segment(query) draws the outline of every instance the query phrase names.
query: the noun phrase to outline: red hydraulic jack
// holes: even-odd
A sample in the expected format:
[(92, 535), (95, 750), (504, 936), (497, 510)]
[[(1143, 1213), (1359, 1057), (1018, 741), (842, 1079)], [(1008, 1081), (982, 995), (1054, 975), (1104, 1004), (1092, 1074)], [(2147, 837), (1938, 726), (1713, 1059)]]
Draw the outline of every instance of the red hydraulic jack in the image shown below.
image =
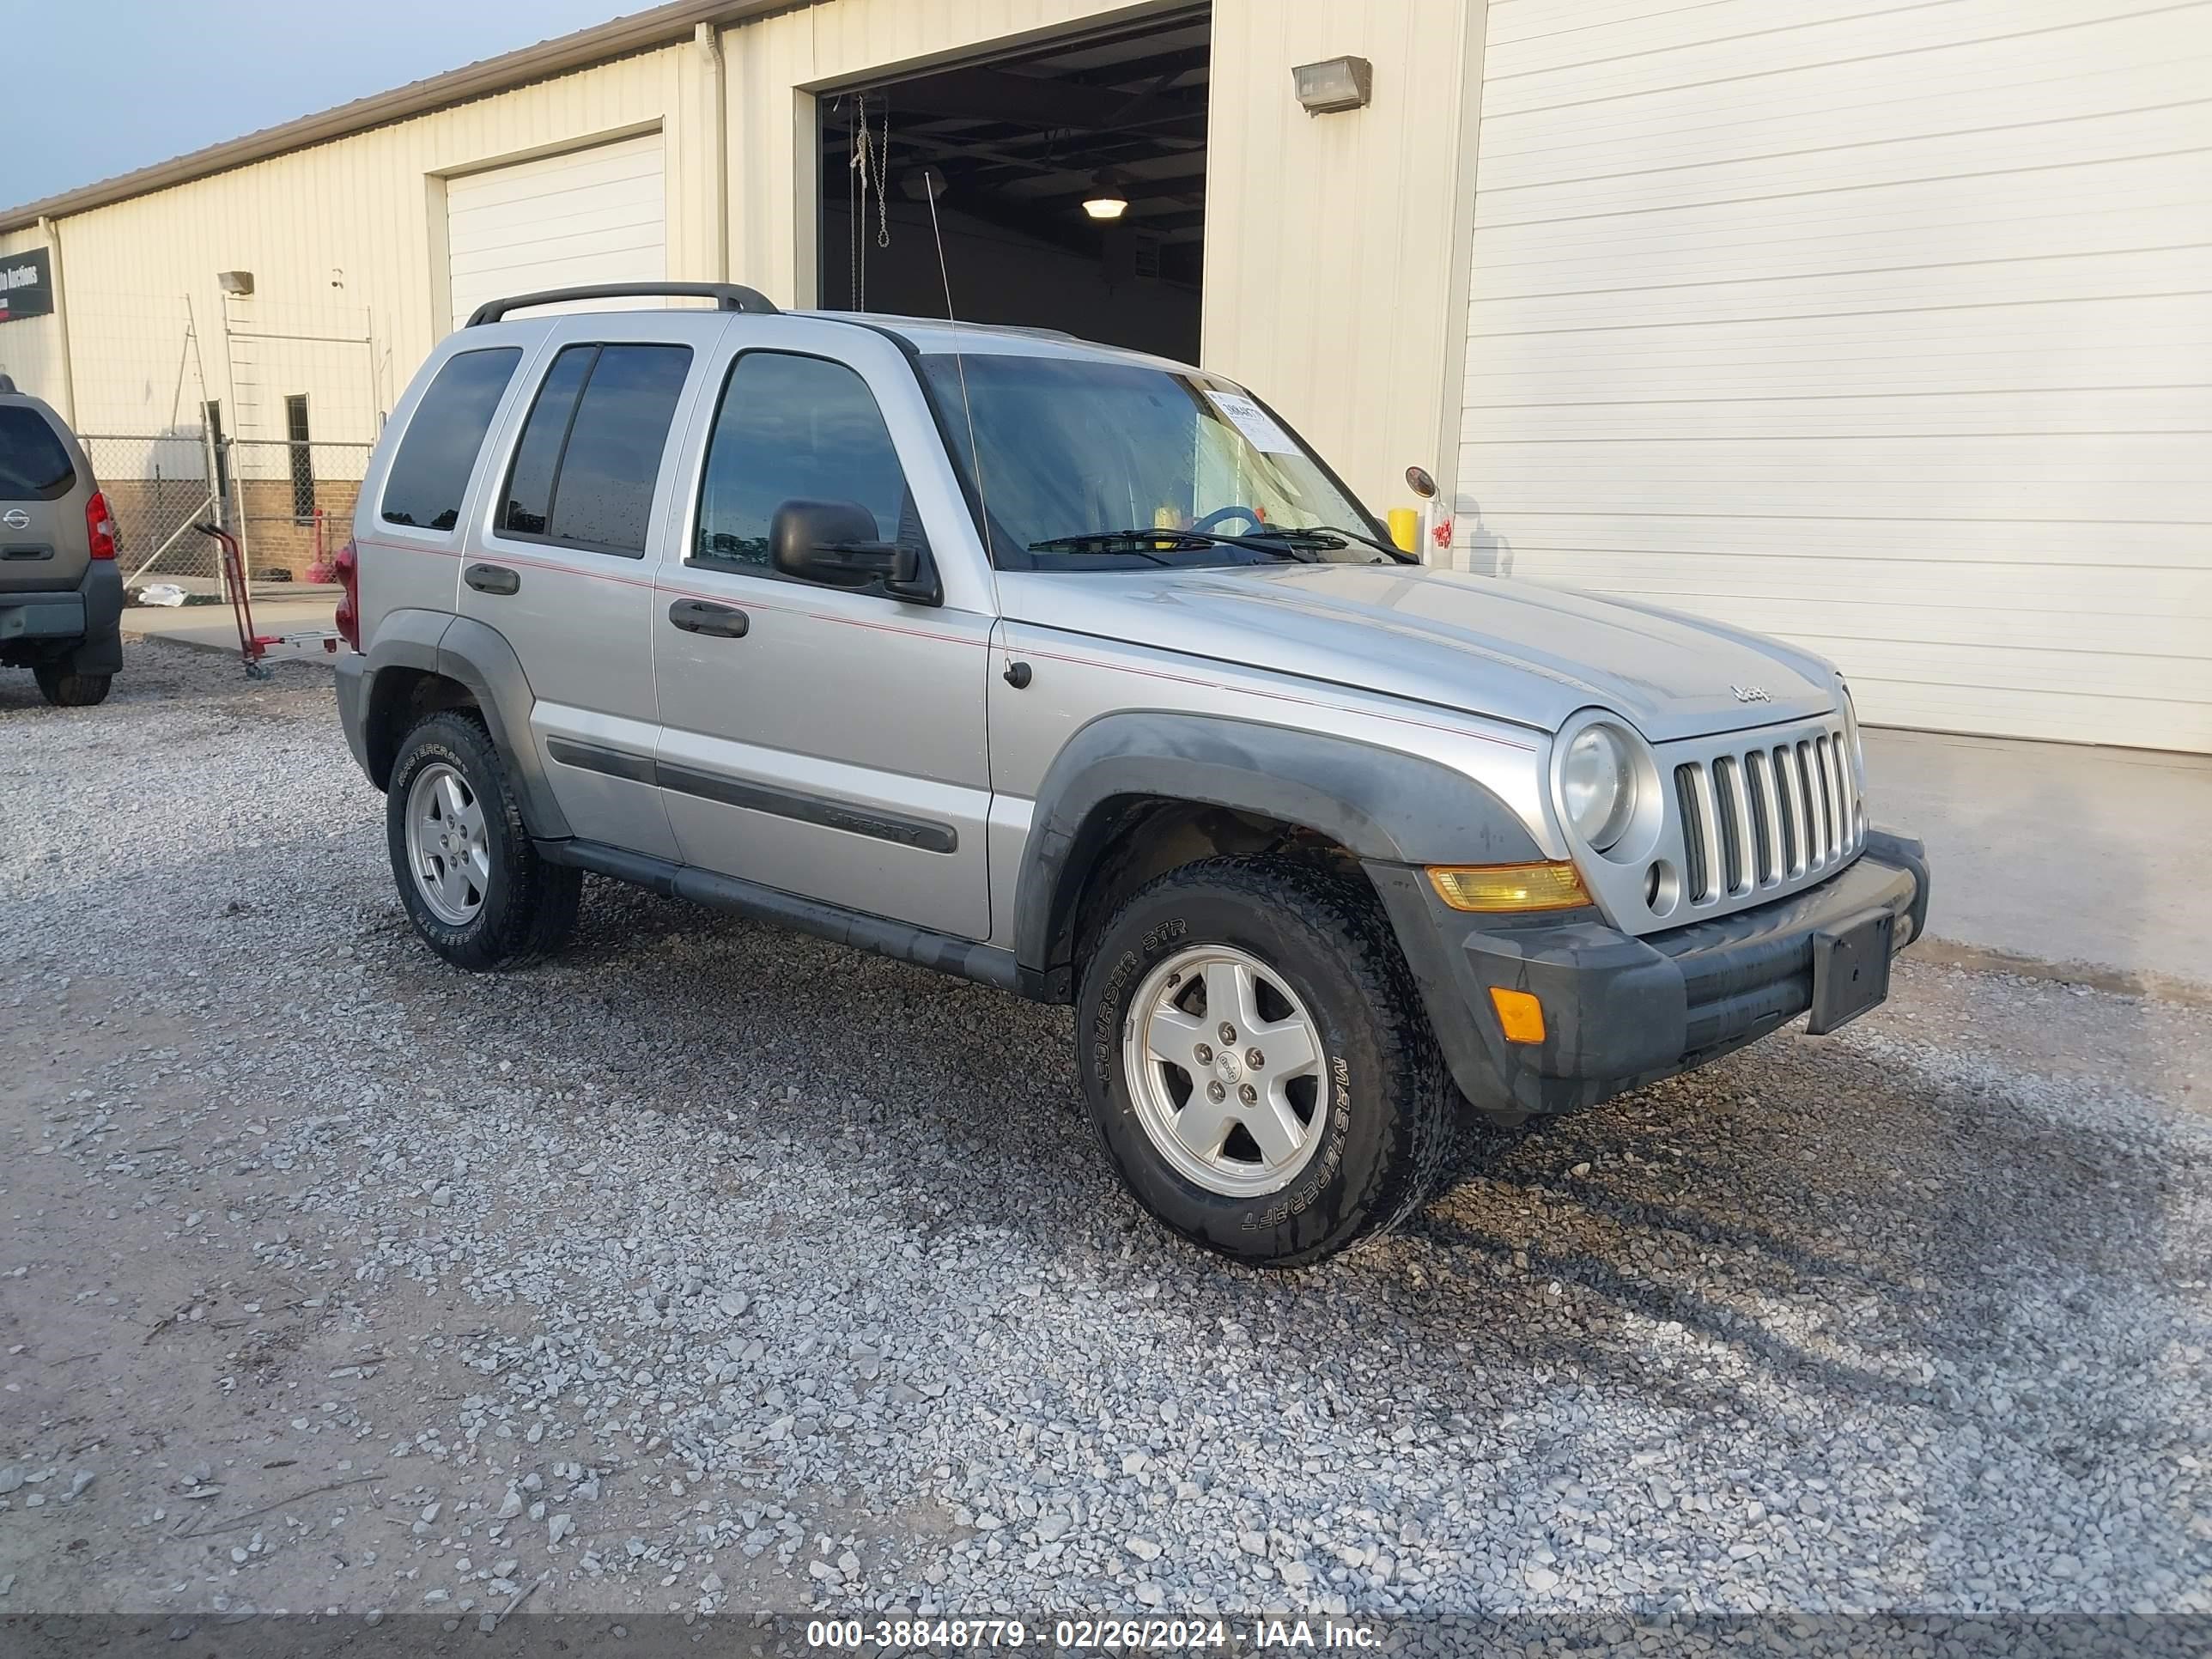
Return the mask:
[(194, 526), (201, 533), (218, 540), (222, 547), (222, 566), (225, 586), (229, 592), (245, 672), (250, 679), (270, 678), (270, 671), (262, 659), (270, 646), (304, 646), (319, 643), (326, 653), (335, 654), (341, 636), (334, 630), (319, 630), (290, 635), (264, 635), (255, 632), (252, 622), (250, 592), (240, 546), (234, 537), (212, 522)]

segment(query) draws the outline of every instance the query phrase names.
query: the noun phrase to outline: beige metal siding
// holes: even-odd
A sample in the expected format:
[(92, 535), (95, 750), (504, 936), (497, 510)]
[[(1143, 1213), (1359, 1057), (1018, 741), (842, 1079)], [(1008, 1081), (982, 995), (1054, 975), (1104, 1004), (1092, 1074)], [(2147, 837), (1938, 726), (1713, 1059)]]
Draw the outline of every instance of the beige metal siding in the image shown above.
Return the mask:
[[(1413, 463), (1449, 478), (1438, 413), (1458, 356), (1453, 312), (1454, 199), (1463, 192), (1461, 118), (1468, 66), (1480, 52), (1480, 0), (1371, 0), (1356, 7), (1321, 0), (1215, 0), (1207, 175), (1203, 355), (1207, 365), (1248, 383), (1303, 432), (1374, 509), (1414, 503), (1402, 474)], [(1293, 95), (1292, 66), (1343, 55), (1367, 58), (1373, 65), (1373, 101), (1359, 110), (1310, 117)]]
[[(705, 69), (688, 42), (369, 131), (70, 217), (64, 222), (72, 340), (82, 423), (95, 430), (160, 431), (173, 417), (180, 360), (191, 383), (204, 371), (205, 395), (231, 401), (222, 337), (226, 304), (214, 280), (221, 270), (252, 270), (255, 295), (227, 302), (235, 325), (261, 331), (374, 336), (373, 371), (356, 356), (293, 353), (309, 384), (270, 383), (260, 400), (263, 430), (234, 431), (235, 437), (281, 437), (282, 393), (306, 390), (329, 420), (318, 419), (319, 437), (374, 436), (377, 410), (388, 410), (422, 357), (450, 326), (441, 194), (446, 178), (656, 127), (667, 133), (668, 268), (680, 273), (701, 269), (712, 232), (705, 134), (712, 131)], [(185, 339), (187, 314), (198, 324), (197, 351)]]
[(1863, 0), (1825, 0), (1779, 13), (1753, 0), (1697, 5), (1493, 0), (1487, 46), (1469, 315), (1459, 532), (1474, 568), (1641, 597), (1804, 640), (1845, 667), (1869, 720), (1899, 725), (2191, 750), (2212, 749), (2212, 6), (2136, 8), (2111, 0), (1954, 0), (1899, 10)]

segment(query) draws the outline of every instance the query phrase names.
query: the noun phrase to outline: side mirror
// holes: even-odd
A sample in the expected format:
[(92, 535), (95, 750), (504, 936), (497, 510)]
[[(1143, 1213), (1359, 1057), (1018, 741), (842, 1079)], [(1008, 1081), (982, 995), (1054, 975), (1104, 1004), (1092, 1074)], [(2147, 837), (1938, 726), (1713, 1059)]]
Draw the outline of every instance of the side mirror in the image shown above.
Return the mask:
[(772, 568), (787, 576), (850, 588), (880, 581), (885, 591), (898, 597), (933, 603), (939, 599), (933, 573), (926, 573), (921, 550), (915, 546), (880, 540), (874, 514), (856, 502), (794, 498), (781, 502), (770, 520), (769, 539)]

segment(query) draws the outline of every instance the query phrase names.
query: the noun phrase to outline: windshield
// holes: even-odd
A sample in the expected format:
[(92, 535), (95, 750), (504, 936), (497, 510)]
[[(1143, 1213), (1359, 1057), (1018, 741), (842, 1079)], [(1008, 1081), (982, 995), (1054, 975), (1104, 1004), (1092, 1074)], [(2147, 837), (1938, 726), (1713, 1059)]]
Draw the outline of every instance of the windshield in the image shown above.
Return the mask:
[[(981, 458), (981, 481), (998, 562), (1061, 569), (1149, 562), (1249, 563), (1267, 556), (1274, 533), (1327, 527), (1349, 534), (1297, 538), (1302, 557), (1366, 563), (1389, 556), (1360, 538), (1376, 535), (1375, 524), (1300, 442), (1248, 395), (1224, 380), (1187, 372), (1092, 360), (986, 353), (922, 357), (956, 453), (976, 476), (969, 451), (969, 412)], [(1154, 544), (1071, 546), (1121, 532), (1202, 532), (1226, 541), (1187, 536)], [(963, 409), (962, 363), (968, 410)]]

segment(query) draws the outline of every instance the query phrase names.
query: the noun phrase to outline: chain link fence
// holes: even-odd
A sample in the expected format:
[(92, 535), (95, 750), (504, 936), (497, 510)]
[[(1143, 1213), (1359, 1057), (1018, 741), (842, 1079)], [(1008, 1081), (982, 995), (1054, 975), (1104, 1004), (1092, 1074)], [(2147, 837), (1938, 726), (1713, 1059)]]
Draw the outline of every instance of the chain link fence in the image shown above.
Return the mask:
[(196, 528), (212, 520), (240, 539), (249, 579), (258, 593), (326, 580), (331, 558), (349, 534), (355, 501), (387, 402), (388, 353), (380, 357), (368, 312), (342, 297), (343, 272), (334, 270), (331, 301), (289, 304), (263, 296), (161, 296), (91, 287), (71, 289), (75, 423), (119, 530), (118, 556), (128, 586), (173, 584), (197, 599), (223, 597), (220, 545)]
[(240, 439), (228, 444), (229, 510), (224, 525), (239, 537), (250, 578), (257, 584), (330, 582), (329, 560), (348, 537), (372, 445), (343, 441)]
[(372, 446), (359, 441), (211, 438), (204, 428), (144, 434), (79, 434), (118, 527), (118, 560), (128, 587), (173, 584), (195, 595), (222, 593), (219, 545), (195, 526), (214, 521), (240, 538), (251, 584), (257, 593), (331, 580), (329, 560), (349, 534), (354, 508)]
[(191, 528), (214, 516), (217, 506), (210, 480), (216, 476), (215, 459), (202, 431), (183, 428), (164, 434), (80, 434), (80, 438), (117, 526), (118, 562), (128, 586), (158, 581), (212, 580), (219, 574), (215, 544)]

